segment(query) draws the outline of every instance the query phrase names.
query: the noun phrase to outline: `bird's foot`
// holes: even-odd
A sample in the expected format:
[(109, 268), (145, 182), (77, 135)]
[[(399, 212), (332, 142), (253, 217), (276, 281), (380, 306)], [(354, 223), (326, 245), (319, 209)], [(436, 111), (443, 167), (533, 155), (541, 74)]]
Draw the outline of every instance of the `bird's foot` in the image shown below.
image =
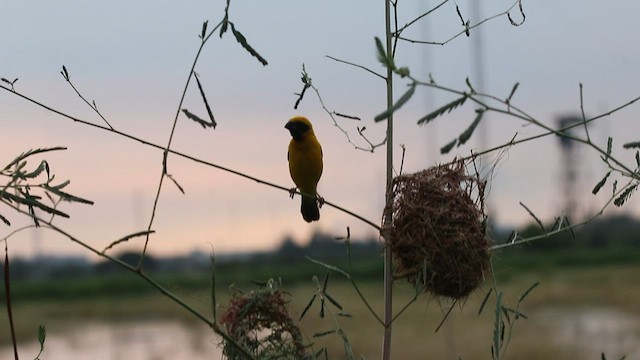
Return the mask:
[(296, 193), (297, 188), (295, 187), (290, 189), (289, 190), (289, 194), (290, 198), (292, 198), (293, 199)]
[(324, 198), (318, 195), (316, 195), (318, 203), (318, 207), (321, 208), (323, 206), (325, 202)]

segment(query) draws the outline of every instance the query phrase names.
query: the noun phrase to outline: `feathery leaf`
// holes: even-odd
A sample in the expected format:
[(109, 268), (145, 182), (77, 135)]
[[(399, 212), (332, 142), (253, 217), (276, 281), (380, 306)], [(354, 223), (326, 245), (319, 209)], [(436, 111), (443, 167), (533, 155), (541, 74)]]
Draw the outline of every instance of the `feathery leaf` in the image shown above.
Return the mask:
[(469, 96), (466, 92), (462, 97), (455, 100), (437, 109), (418, 120), (418, 125), (423, 125), (442, 115), (447, 112), (447, 113), (460, 106), (463, 105)]
[(394, 112), (405, 104), (413, 95), (416, 87), (416, 83), (412, 83), (407, 91), (389, 108), (376, 116), (375, 116), (374, 120), (377, 122), (384, 120), (391, 116)]

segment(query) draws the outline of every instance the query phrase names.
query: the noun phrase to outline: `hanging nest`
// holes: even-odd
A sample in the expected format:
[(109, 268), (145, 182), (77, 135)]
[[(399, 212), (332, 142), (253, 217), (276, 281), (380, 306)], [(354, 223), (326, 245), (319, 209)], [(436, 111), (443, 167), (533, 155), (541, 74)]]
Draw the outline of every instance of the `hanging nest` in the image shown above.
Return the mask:
[[(291, 318), (288, 313), (286, 305), (285, 294), (281, 289), (265, 288), (245, 294), (234, 294), (228, 308), (222, 316), (220, 321), (225, 328), (228, 335), (255, 357), (259, 359), (307, 359), (311, 358), (306, 354), (301, 330)], [(238, 360), (247, 358), (235, 345), (227, 341), (223, 341), (223, 354), (226, 359)]]
[(490, 251), (488, 240), (485, 234), (484, 192), (486, 181), (480, 179), (478, 175), (472, 176), (465, 173), (465, 164), (461, 159), (448, 164), (436, 166), (420, 172), (396, 177), (393, 182), (393, 198), (388, 205), (392, 215), (391, 226), (384, 229), (383, 234), (396, 264), (395, 278), (405, 278), (418, 289), (438, 295), (458, 299), (464, 298), (482, 283), (489, 264)]

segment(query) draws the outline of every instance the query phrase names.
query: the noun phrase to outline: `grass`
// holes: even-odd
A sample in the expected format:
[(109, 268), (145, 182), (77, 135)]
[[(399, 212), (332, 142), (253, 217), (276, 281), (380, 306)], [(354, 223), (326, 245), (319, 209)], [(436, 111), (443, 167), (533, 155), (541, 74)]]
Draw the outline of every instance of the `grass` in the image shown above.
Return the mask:
[[(496, 274), (506, 303), (513, 308), (523, 292), (535, 282), (541, 283), (525, 300), (521, 309), (530, 319), (516, 322), (511, 344), (507, 351), (508, 359), (575, 359), (577, 350), (569, 344), (557, 343), (551, 334), (554, 324), (535, 317), (539, 311), (551, 308), (570, 309), (574, 308), (605, 307), (640, 316), (637, 300), (640, 296), (640, 284), (637, 280), (640, 264), (619, 260), (603, 265), (593, 266), (573, 260), (566, 262), (569, 255), (547, 254), (544, 262), (530, 262), (523, 257), (508, 258), (499, 254), (496, 258)], [(50, 332), (63, 332), (69, 321), (164, 318), (185, 321), (196, 321), (193, 317), (132, 274), (124, 273), (55, 281), (33, 281), (13, 284), (13, 306), (19, 342), (35, 339), (38, 325), (45, 324)], [(495, 296), (490, 299), (481, 315), (477, 314), (482, 300), (491, 284), (487, 284), (464, 302), (456, 305), (444, 326), (435, 334), (435, 329), (443, 318), (443, 313), (451, 306), (450, 302), (423, 294), (393, 325), (393, 358), (482, 359), (491, 359), (493, 315)], [(351, 317), (336, 316), (337, 326), (328, 312), (320, 319), (318, 299), (301, 322), (303, 330), (316, 349), (327, 345), (331, 359), (344, 357), (342, 340), (335, 333), (317, 338), (312, 335), (340, 328), (345, 331), (356, 355), (362, 354), (368, 359), (379, 358), (382, 328), (364, 305), (351, 285), (334, 272), (329, 280), (328, 291)], [(246, 264), (241, 266), (219, 267), (217, 274), (218, 301), (223, 308), (230, 295), (230, 279), (237, 281), (233, 286), (247, 290), (254, 288), (249, 279), (264, 279), (280, 272), (286, 290), (291, 294), (290, 310), (297, 319), (316, 290), (310, 278), (314, 275), (322, 277), (327, 270), (312, 264), (278, 267), (263, 265), (253, 267)], [(194, 307), (210, 315), (210, 273), (189, 274), (159, 274), (159, 281), (170, 290), (178, 294)], [(382, 305), (382, 285), (372, 279), (379, 270), (374, 262), (359, 264), (356, 278), (366, 298), (381, 317)], [(400, 282), (393, 293), (396, 312), (414, 297), (413, 288)], [(7, 327), (0, 329), (0, 342), (6, 345), (9, 340)], [(5, 311), (0, 314), (0, 324), (7, 324)], [(337, 308), (328, 305), (328, 311), (339, 312)]]

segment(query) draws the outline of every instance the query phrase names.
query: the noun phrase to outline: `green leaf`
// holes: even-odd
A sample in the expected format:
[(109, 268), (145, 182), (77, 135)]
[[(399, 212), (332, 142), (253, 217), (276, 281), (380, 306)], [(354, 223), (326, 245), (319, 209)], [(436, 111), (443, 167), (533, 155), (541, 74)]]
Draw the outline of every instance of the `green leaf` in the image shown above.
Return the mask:
[(211, 127), (216, 126), (212, 123), (207, 121), (192, 113), (186, 109), (181, 109), (184, 114), (190, 119), (201, 125), (204, 128)]
[[(82, 198), (60, 190), (61, 186), (55, 187), (51, 187), (45, 184), (42, 187), (46, 190), (60, 197), (63, 201), (76, 202), (91, 205), (95, 203), (90, 200)], [(64, 183), (62, 184), (68, 183), (68, 181)]]
[(407, 67), (402, 67), (398, 69), (397, 69), (396, 73), (403, 78), (409, 76), (410, 74), (410, 69)]
[(9, 81), (9, 80), (5, 78), (1, 78), (0, 80), (6, 83), (7, 83), (12, 86), (13, 89), (13, 85), (18, 81), (18, 78), (16, 78), (12, 81)]
[(540, 219), (523, 203), (521, 202), (518, 203), (528, 212), (530, 216), (532, 216), (541, 229), (545, 232), (546, 232), (546, 230)]
[(540, 284), (539, 282), (536, 282), (528, 288), (521, 296), (518, 301), (518, 305), (519, 304), (527, 297), (530, 292)]
[(636, 163), (639, 168), (640, 166), (640, 151), (637, 151), (635, 155)]
[(44, 348), (44, 344), (46, 336), (46, 329), (44, 325), (40, 325), (38, 329), (38, 340), (41, 347), (41, 352)]
[(23, 204), (29, 207), (36, 207), (48, 213), (55, 215), (61, 216), (67, 218), (70, 216), (58, 210), (50, 207), (41, 203), (37, 201), (39, 197), (29, 195), (24, 197), (22, 197), (6, 192), (1, 192), (0, 197), (4, 198), (8, 200), (17, 202), (18, 203)]
[(418, 125), (423, 125), (438, 117), (442, 115), (446, 112), (450, 112), (454, 109), (464, 104), (467, 99), (469, 95), (465, 93), (462, 97), (451, 102), (437, 109), (418, 120)]
[(220, 30), (219, 36), (222, 38), (223, 34), (227, 31), (228, 27), (229, 12), (230, 0), (227, 0), (226, 2), (225, 13)]
[(342, 310), (343, 310), (343, 308), (339, 303), (338, 301), (337, 301), (327, 293), (325, 292), (324, 294), (327, 299), (335, 306), (339, 309)]
[(623, 144), (623, 148), (627, 149), (632, 148), (640, 148), (640, 141), (634, 141), (636, 142), (631, 142)]
[(376, 37), (375, 36), (375, 41), (377, 52), (377, 56), (379, 61), (386, 67), (392, 70), (396, 70), (395, 65), (393, 59), (388, 57), (384, 46), (380, 38)]
[(57, 185), (53, 185), (46, 184), (46, 186), (50, 189), (60, 190), (64, 188), (70, 184), (70, 180), (67, 180)]
[(314, 294), (303, 310), (299, 318), (299, 321), (301, 321), (305, 315), (312, 305), (317, 296), (317, 294)]
[(637, 183), (625, 189), (621, 195), (614, 200), (614, 205), (619, 207), (623, 205), (631, 196), (633, 192), (637, 189), (638, 185)]
[(482, 312), (489, 298), (493, 291), (493, 287), (492, 289), (491, 287), (485, 296), (478, 311), (478, 315), (480, 315)]
[(511, 100), (515, 93), (519, 85), (519, 83), (516, 83), (512, 89), (511, 92), (505, 102), (508, 104), (510, 104)]
[(441, 154), (447, 154), (456, 144), (458, 140), (459, 139), (453, 139), (453, 140), (444, 146), (440, 149)]
[(196, 80), (200, 93), (204, 103), (211, 122), (211, 126), (215, 129), (216, 128), (217, 124), (215, 120), (211, 109), (208, 102), (204, 91), (198, 76), (194, 71), (194, 76)]
[(413, 95), (416, 87), (416, 83), (414, 81), (409, 87), (409, 88), (392, 106), (376, 116), (375, 116), (374, 120), (377, 122), (384, 120), (388, 118), (397, 110), (405, 104)]
[(504, 323), (502, 320), (502, 299), (503, 293), (499, 292), (497, 295), (496, 303), (494, 324), (493, 339), (493, 347), (495, 352), (494, 357), (496, 359), (500, 359), (501, 342), (502, 338)]
[(67, 82), (68, 81), (70, 80), (68, 72), (65, 66), (63, 64), (62, 68), (62, 72), (61, 73)]
[(204, 22), (202, 26), (201, 33), (199, 37), (204, 40), (205, 36), (206, 36), (206, 32), (208, 24), (208, 20)]
[(607, 146), (606, 155), (606, 159), (610, 159), (609, 158), (611, 154), (612, 148), (612, 138), (610, 137), (608, 137)]
[(11, 224), (5, 217), (0, 214), (0, 220), (6, 224), (7, 226), (11, 226)]
[(310, 261), (314, 263), (322, 266), (329, 270), (331, 270), (339, 273), (343, 275), (348, 278), (350, 278), (350, 275), (345, 271), (337, 267), (309, 257), (310, 256), (306, 256), (306, 258)]
[(5, 167), (3, 170), (6, 170), (23, 160), (33, 155), (52, 151), (66, 150), (68, 148), (64, 147), (59, 147), (61, 146), (57, 147), (47, 148), (32, 149), (28, 151), (23, 153), (17, 157), (7, 165)]
[(604, 186), (607, 180), (611, 173), (611, 171), (609, 171), (596, 185), (593, 189), (592, 192), (594, 195), (598, 193), (600, 189)]
[(475, 94), (477, 93), (473, 87), (468, 77), (467, 77), (465, 81), (467, 86), (468, 86), (471, 93), (471, 94)]
[(237, 30), (236, 30), (235, 26), (232, 22), (228, 22), (231, 27), (232, 32), (238, 43), (253, 56), (263, 65), (265, 66), (268, 64), (267, 60), (262, 57), (255, 49), (249, 45), (245, 37)]
[(144, 230), (146, 231), (142, 231), (127, 235), (119, 239), (112, 242), (103, 249), (101, 253), (103, 254), (108, 250), (121, 243), (126, 242), (133, 238), (137, 237), (146, 236), (155, 233), (155, 231), (153, 230)]
[(179, 190), (182, 194), (185, 194), (184, 188), (183, 188), (171, 174), (166, 173), (166, 175), (174, 184)]
[(325, 336), (331, 334), (336, 333), (336, 330), (329, 330), (324, 332), (314, 333), (313, 336), (314, 338), (319, 337)]
[(20, 178), (27, 179), (31, 179), (35, 178), (41, 174), (48, 166), (45, 160), (42, 160), (38, 167), (31, 172), (21, 174)]
[(485, 111), (484, 109), (479, 109), (475, 112), (477, 112), (477, 116), (476, 117), (468, 128), (459, 136), (458, 141), (458, 146), (462, 145), (462, 144), (466, 143), (471, 136), (474, 131), (481, 120), (483, 115)]

